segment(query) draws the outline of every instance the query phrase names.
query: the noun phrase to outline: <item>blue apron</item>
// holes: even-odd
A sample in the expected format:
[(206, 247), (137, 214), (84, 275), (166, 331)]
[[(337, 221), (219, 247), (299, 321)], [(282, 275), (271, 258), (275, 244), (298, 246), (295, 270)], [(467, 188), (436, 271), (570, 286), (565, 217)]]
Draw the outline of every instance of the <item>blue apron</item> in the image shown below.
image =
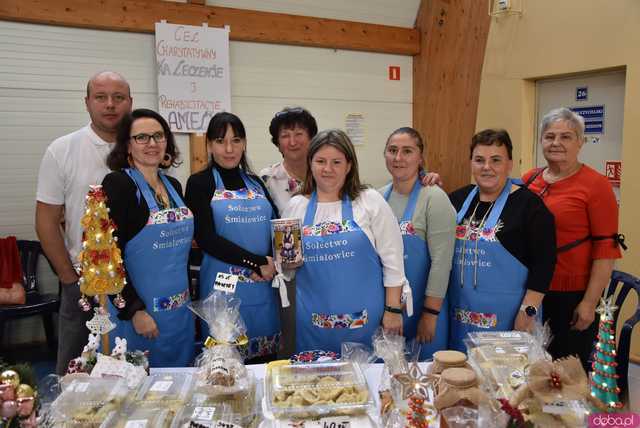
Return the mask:
[[(241, 300), (240, 313), (246, 325), (249, 339), (248, 350), (241, 350), (249, 359), (276, 353), (278, 348), (280, 328), (279, 313), (279, 302), (277, 290), (272, 287), (270, 281), (253, 282), (250, 278), (252, 271), (246, 268), (225, 263), (204, 252), (200, 273), (200, 295), (203, 300), (211, 293), (217, 272), (231, 273), (239, 276), (234, 295)], [(218, 170), (213, 167), (212, 172), (215, 182), (216, 189), (210, 205), (217, 234), (249, 252), (260, 255), (268, 255), (271, 249), (271, 220), (273, 216), (273, 210), (260, 185), (241, 172), (241, 175), (246, 187), (235, 191), (226, 190)], [(203, 332), (208, 333), (206, 325), (204, 325)]]
[[(190, 300), (187, 269), (194, 227), (192, 215), (180, 197), (164, 174), (158, 174), (176, 207), (160, 211), (151, 189), (140, 172), (134, 168), (124, 170), (134, 181), (148, 206), (150, 214), (146, 226), (127, 243), (124, 250), (124, 266), (137, 293), (146, 306), (146, 310), (156, 323), (160, 335), (154, 339), (148, 339), (136, 333), (131, 321), (117, 321), (116, 329), (109, 334), (112, 350), (115, 336), (126, 338), (128, 350), (150, 350), (149, 361), (151, 367), (182, 367), (191, 365), (194, 356), (195, 326), (193, 315), (187, 306)], [(113, 315), (117, 315), (117, 310), (109, 301), (109, 310)]]
[(305, 214), (303, 230), (304, 263), (296, 275), (296, 352), (318, 349), (328, 351), (340, 352), (342, 343), (347, 341), (362, 343), (371, 346), (371, 339), (374, 332), (381, 324), (385, 299), (381, 262), (377, 253), (367, 236), (354, 221), (351, 202), (346, 194), (342, 202), (342, 219), (340, 223), (331, 222), (313, 223), (317, 206), (317, 194), (313, 192)]
[[(413, 297), (413, 316), (409, 317), (403, 312), (403, 333), (408, 341), (415, 339), (417, 332), (417, 326), (422, 313), (428, 276), (431, 264), (431, 260), (427, 243), (419, 236), (415, 234), (412, 220), (422, 186), (419, 180), (416, 180), (403, 214), (402, 218), (399, 222), (402, 235), (404, 250), (404, 265), (405, 275), (409, 281)], [(447, 348), (449, 319), (447, 301), (445, 297), (438, 317), (436, 327), (436, 334), (430, 343), (421, 344), (419, 360), (421, 361), (432, 358), (433, 353)], [(391, 184), (383, 196), (387, 202), (391, 194), (393, 187)]]
[(499, 218), (511, 191), (513, 181), (509, 178), (491, 210), (482, 231), (469, 227), (469, 224), (461, 224), (478, 190), (477, 186), (471, 191), (457, 215), (456, 240), (451, 278), (448, 290), (451, 323), (450, 327), (449, 348), (461, 351), (467, 351), (463, 341), (469, 331), (499, 331), (512, 330), (525, 292), (528, 270), (521, 262), (505, 249), (495, 237), (499, 224)]

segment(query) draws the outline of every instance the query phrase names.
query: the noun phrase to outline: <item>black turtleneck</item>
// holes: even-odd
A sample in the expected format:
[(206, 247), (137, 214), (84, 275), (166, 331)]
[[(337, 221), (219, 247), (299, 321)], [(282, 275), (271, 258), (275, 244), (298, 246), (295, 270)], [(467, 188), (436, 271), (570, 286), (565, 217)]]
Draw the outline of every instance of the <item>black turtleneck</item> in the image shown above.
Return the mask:
[[(211, 256), (225, 263), (241, 266), (253, 270), (260, 275), (259, 266), (267, 264), (266, 257), (272, 254), (255, 254), (218, 235), (216, 231), (210, 204), (215, 190), (215, 183), (212, 172), (212, 167), (210, 166), (205, 169), (190, 176), (187, 182), (185, 198), (186, 203), (193, 213), (194, 217), (195, 230), (194, 237), (199, 247)], [(230, 190), (237, 190), (246, 187), (238, 167), (231, 169), (225, 169), (214, 164), (222, 179), (225, 189)], [(263, 182), (256, 176), (252, 174), (247, 174), (260, 184), (274, 212), (274, 218), (279, 217), (277, 209)], [(250, 263), (242, 261), (247, 259)]]

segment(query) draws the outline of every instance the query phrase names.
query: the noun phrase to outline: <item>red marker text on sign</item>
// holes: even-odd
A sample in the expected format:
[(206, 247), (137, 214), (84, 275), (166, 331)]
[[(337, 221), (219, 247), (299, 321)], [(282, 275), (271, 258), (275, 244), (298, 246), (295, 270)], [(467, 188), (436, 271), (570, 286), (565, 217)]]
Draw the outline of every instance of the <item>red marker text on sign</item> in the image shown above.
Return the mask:
[(389, 80), (400, 80), (400, 66), (389, 66), (388, 70), (389, 76)]

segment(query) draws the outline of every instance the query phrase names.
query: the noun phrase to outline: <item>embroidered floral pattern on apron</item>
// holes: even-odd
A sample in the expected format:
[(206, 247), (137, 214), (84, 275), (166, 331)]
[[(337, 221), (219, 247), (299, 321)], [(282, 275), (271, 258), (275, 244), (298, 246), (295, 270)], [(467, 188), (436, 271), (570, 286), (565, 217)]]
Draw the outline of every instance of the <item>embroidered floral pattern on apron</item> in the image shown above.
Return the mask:
[(184, 290), (183, 292), (174, 294), (170, 296), (164, 297), (157, 297), (152, 300), (154, 301), (153, 308), (153, 312), (165, 311), (175, 309), (183, 305), (188, 301), (189, 297), (189, 290)]
[(347, 314), (332, 314), (312, 313), (312, 324), (317, 327), (322, 328), (336, 329), (347, 328), (352, 329), (361, 328), (368, 323), (368, 314), (366, 309), (361, 311)]
[(247, 200), (259, 198), (266, 198), (262, 194), (248, 188), (244, 188), (236, 190), (216, 189), (212, 198), (212, 201), (224, 200), (243, 199), (247, 199)]
[(401, 221), (399, 224), (400, 229), (402, 235), (411, 236), (416, 236), (416, 232), (413, 223), (410, 221)]
[(472, 325), (477, 327), (486, 329), (493, 328), (497, 326), (497, 318), (496, 314), (475, 312), (458, 308), (456, 308), (455, 313), (455, 319), (459, 322)]
[(168, 209), (152, 212), (150, 214), (147, 223), (148, 225), (157, 224), (165, 224), (170, 223), (179, 222), (184, 220), (193, 218), (191, 211), (186, 207), (180, 207), (176, 208)]
[(324, 236), (341, 233), (349, 232), (353, 231), (357, 229), (357, 225), (351, 220), (344, 220), (341, 222), (331, 222), (329, 221), (303, 227), (303, 236)]
[(495, 227), (489, 228), (474, 227), (473, 225), (470, 225), (470, 219), (465, 219), (462, 224), (456, 227), (456, 239), (475, 241), (479, 239), (488, 242), (497, 242), (496, 233), (499, 232), (503, 227), (503, 223), (501, 219), (499, 219)]

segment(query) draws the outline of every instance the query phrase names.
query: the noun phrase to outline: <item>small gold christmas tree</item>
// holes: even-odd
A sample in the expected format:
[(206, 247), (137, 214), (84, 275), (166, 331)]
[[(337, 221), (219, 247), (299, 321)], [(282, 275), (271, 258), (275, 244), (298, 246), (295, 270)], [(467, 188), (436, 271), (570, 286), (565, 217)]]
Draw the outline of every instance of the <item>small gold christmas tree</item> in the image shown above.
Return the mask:
[(124, 300), (120, 294), (126, 282), (124, 268), (120, 250), (116, 244), (116, 239), (113, 235), (115, 224), (110, 220), (106, 203), (106, 196), (101, 185), (91, 186), (86, 198), (86, 211), (80, 222), (83, 228), (83, 237), (82, 250), (78, 257), (81, 264), (81, 275), (79, 280), (80, 290), (82, 294), (79, 304), (83, 310), (88, 311), (91, 306), (86, 296), (100, 296), (117, 294), (113, 304), (119, 307), (124, 307)]
[(109, 349), (109, 344), (107, 332), (113, 328), (113, 324), (109, 320), (109, 313), (106, 309), (106, 295), (116, 294), (114, 304), (119, 308), (124, 307), (125, 302), (120, 293), (126, 283), (125, 273), (121, 253), (114, 236), (115, 226), (108, 214), (109, 210), (106, 205), (106, 196), (101, 185), (93, 185), (86, 196), (86, 211), (80, 222), (83, 228), (83, 236), (82, 249), (78, 257), (81, 264), (81, 272), (79, 280), (79, 284), (82, 295), (78, 303), (83, 311), (90, 311), (91, 305), (87, 296), (98, 296), (99, 302), (101, 308), (91, 320), (86, 323), (93, 333), (102, 334), (103, 353), (107, 353)]

